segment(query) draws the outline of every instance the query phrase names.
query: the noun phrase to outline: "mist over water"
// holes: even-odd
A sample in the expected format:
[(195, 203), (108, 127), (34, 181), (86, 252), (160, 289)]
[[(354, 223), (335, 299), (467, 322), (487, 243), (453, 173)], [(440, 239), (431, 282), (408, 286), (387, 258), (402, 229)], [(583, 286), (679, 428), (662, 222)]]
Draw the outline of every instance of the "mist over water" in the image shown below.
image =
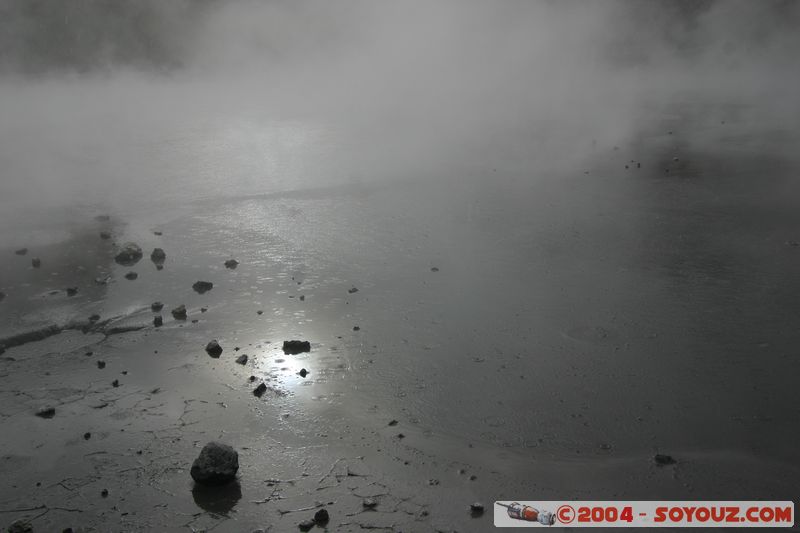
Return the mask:
[[(307, 313), (276, 310), (275, 330), (335, 336), (336, 328), (358, 324), (374, 338), (348, 346), (357, 391), (369, 404), (403, 404), (404, 414), (426, 429), (509, 447), (542, 448), (559, 455), (610, 441), (623, 453), (665, 446), (759, 450), (788, 458), (798, 396), (787, 380), (798, 363), (787, 355), (798, 340), (787, 319), (795, 308), (783, 292), (800, 288), (785, 272), (793, 260), (782, 254), (784, 241), (800, 240), (792, 230), (798, 190), (796, 142), (800, 121), (799, 2), (783, 1), (291, 2), (222, 1), (134, 2), (0, 0), (0, 243), (7, 248), (68, 238), (64, 230), (106, 212), (130, 225), (131, 235), (165, 224), (187, 239), (182, 257), (201, 266), (213, 248), (308, 276), (331, 302)], [(359, 284), (372, 301), (344, 308), (331, 281)], [(110, 288), (108, 298), (121, 306), (140, 295), (128, 288)], [(755, 429), (767, 416), (779, 421)]]

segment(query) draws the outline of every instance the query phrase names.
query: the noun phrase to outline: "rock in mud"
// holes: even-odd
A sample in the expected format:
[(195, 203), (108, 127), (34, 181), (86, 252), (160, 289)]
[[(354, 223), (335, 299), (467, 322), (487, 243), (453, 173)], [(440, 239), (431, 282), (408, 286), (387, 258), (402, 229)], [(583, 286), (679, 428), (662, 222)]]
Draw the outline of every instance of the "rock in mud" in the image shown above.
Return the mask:
[(17, 255), (26, 255), (28, 251), (28, 249), (26, 248), (22, 248), (15, 251), (16, 256)]
[(182, 304), (176, 308), (174, 308), (171, 312), (173, 316), (176, 320), (187, 320), (187, 313), (185, 305)]
[(37, 417), (48, 419), (52, 419), (55, 415), (55, 408), (51, 406), (46, 406), (41, 408), (35, 413)]
[(359, 289), (355, 287), (353, 287), (348, 290), (348, 293), (352, 294), (358, 292)]
[(246, 365), (248, 361), (248, 356), (245, 354), (241, 354), (235, 361), (235, 362), (241, 365)]
[(164, 306), (163, 302), (157, 301), (151, 304), (151, 310), (154, 312), (158, 312), (162, 310)]
[(157, 266), (163, 266), (166, 259), (165, 251), (161, 248), (155, 248), (152, 252), (150, 257), (152, 262)]
[(65, 289), (67, 296), (69, 296), (71, 297), (76, 295), (78, 291), (78, 288), (76, 287), (69, 287)]
[(237, 260), (233, 259), (228, 259), (230, 260), (226, 260), (224, 264), (226, 268), (231, 269), (235, 269), (237, 268), (239, 263)]
[(677, 461), (670, 455), (660, 454), (655, 454), (653, 459), (657, 466), (664, 466), (676, 464)]
[(193, 290), (199, 294), (203, 294), (209, 291), (213, 288), (213, 283), (206, 281), (197, 281), (192, 285)]
[(32, 267), (35, 268), (40, 268), (41, 266), (41, 262), (40, 258), (32, 258), (31, 263)]
[(28, 522), (22, 519), (21, 519), (12, 523), (8, 528), (8, 533), (33, 533), (33, 529), (32, 525)]
[(130, 242), (126, 242), (120, 249), (120, 250), (115, 257), (115, 262), (123, 266), (133, 266), (142, 258), (143, 254), (141, 248), (136, 243)]
[(475, 502), (470, 505), (470, 512), (473, 517), (477, 517), (483, 515), (484, 511), (484, 505), (480, 502)]
[(311, 530), (315, 525), (315, 522), (312, 520), (304, 520), (298, 524), (298, 528), (302, 531), (306, 532)]
[(135, 280), (138, 278), (138, 274), (135, 272), (131, 271), (131, 272), (126, 273), (124, 277), (129, 280)]
[(330, 519), (329, 514), (327, 510), (323, 508), (317, 511), (314, 516), (314, 522), (319, 525), (327, 524)]
[(105, 231), (101, 231), (99, 234), (100, 238), (104, 240), (112, 239), (111, 238), (112, 236), (110, 232)]
[(267, 387), (265, 383), (260, 383), (253, 391), (253, 395), (260, 398), (266, 391)]
[(308, 341), (293, 340), (283, 341), (283, 350), (285, 354), (297, 354), (305, 352), (310, 352), (311, 348), (310, 342)]
[(163, 317), (160, 315), (154, 317), (153, 322), (154, 327), (161, 327), (163, 324)]
[(298, 373), (301, 377), (305, 378), (308, 374), (309, 372), (304, 368), (302, 368)]
[(228, 483), (234, 480), (239, 467), (238, 458), (238, 453), (231, 447), (222, 443), (210, 442), (203, 447), (200, 454), (195, 460), (192, 465), (190, 473), (195, 482), (205, 485), (220, 485)]
[(223, 351), (223, 349), (216, 340), (211, 340), (207, 345), (205, 349), (206, 351), (211, 357), (216, 358), (220, 357)]

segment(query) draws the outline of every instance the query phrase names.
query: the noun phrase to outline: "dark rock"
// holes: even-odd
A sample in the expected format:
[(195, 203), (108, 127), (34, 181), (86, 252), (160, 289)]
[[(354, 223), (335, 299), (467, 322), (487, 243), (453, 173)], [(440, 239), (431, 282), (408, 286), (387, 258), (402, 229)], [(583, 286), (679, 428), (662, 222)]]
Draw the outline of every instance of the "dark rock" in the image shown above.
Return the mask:
[(437, 267), (433, 267), (429, 270), (431, 270), (431, 272), (439, 272), (439, 268)]
[(485, 509), (483, 504), (480, 502), (475, 502), (470, 505), (470, 510), (471, 514), (473, 517), (477, 517), (483, 515)]
[(99, 235), (101, 239), (106, 240), (111, 239), (112, 236), (110, 232), (105, 231), (101, 231)]
[(263, 314), (263, 310), (258, 310), (257, 313), (258, 315), (262, 315)]
[(265, 383), (260, 383), (253, 391), (253, 395), (257, 397), (261, 397), (266, 391), (267, 387)]
[(62, 530), (62, 533), (75, 533), (73, 529), (74, 528), (69, 527)]
[(106, 364), (104, 361), (100, 360), (98, 360), (96, 364), (99, 369), (104, 369), (106, 365)]
[(112, 382), (112, 386), (115, 388), (119, 387), (120, 384), (118, 379), (116, 379)]
[(228, 259), (230, 260), (226, 260), (224, 264), (226, 268), (231, 269), (236, 269), (239, 263), (237, 260), (233, 259)]
[(197, 281), (192, 285), (193, 290), (199, 294), (203, 294), (209, 291), (213, 288), (213, 283), (205, 281)]
[(664, 466), (676, 464), (676, 460), (672, 456), (663, 454), (655, 454), (653, 459), (657, 466)]
[(298, 373), (301, 377), (305, 378), (308, 374), (309, 372), (304, 368), (302, 368)]
[(205, 349), (206, 351), (211, 357), (216, 358), (220, 357), (223, 351), (223, 349), (216, 340), (211, 340), (207, 345)]
[(28, 249), (26, 248), (22, 248), (15, 251), (16, 256), (17, 255), (26, 255), (28, 251)]
[(388, 426), (396, 426), (398, 423), (398, 421), (393, 419), (388, 424)]
[(65, 289), (67, 296), (69, 296), (71, 297), (77, 294), (78, 290), (78, 288), (76, 287), (69, 287)]
[(93, 314), (89, 316), (88, 320), (91, 322), (96, 322), (100, 320), (101, 316), (97, 314)]
[(365, 498), (362, 502), (362, 506), (366, 509), (373, 509), (377, 507), (378, 503), (378, 501), (372, 498)]
[(48, 419), (52, 419), (55, 415), (55, 408), (51, 406), (46, 406), (41, 408), (35, 413), (37, 417)]
[(164, 234), (160, 231), (153, 231), (153, 234), (157, 236), (161, 236)]
[(23, 519), (19, 519), (11, 524), (8, 528), (8, 533), (33, 533), (33, 528), (31, 524)]
[(305, 295), (300, 295), (299, 298), (300, 301), (305, 301)]
[(151, 310), (154, 312), (158, 312), (162, 310), (164, 306), (163, 302), (157, 301), (151, 304)]
[(239, 467), (238, 458), (238, 453), (231, 447), (227, 445), (215, 442), (210, 442), (204, 446), (199, 455), (192, 464), (190, 473), (195, 482), (205, 485), (220, 485), (228, 483), (234, 480)]
[(85, 440), (89, 440), (91, 437), (91, 433), (89, 432), (85, 432), (87, 433), (84, 433), (83, 437)]
[(327, 510), (323, 508), (317, 511), (314, 516), (314, 523), (322, 525), (327, 524), (330, 518)]
[(236, 358), (235, 362), (241, 365), (246, 365), (248, 361), (248, 356), (245, 354), (243, 354)]
[(305, 352), (310, 352), (311, 346), (309, 341), (290, 340), (283, 342), (283, 346), (282, 348), (285, 354), (297, 354)]
[(40, 268), (41, 266), (41, 262), (40, 258), (32, 258), (31, 263), (33, 268)]
[(152, 252), (150, 257), (152, 262), (156, 265), (156, 267), (160, 270), (166, 260), (166, 256), (165, 251), (161, 248), (155, 248)]
[(115, 261), (122, 266), (134, 266), (143, 256), (142, 250), (136, 243), (128, 242), (123, 245), (115, 257)]
[(354, 326), (353, 329), (353, 331), (360, 331), (360, 327), (358, 326)]
[(256, 376), (252, 375), (248, 378), (250, 382), (254, 382), (257, 379)]
[(153, 322), (154, 327), (161, 327), (163, 324), (163, 317), (160, 315), (154, 317)]
[(200, 310), (201, 313), (203, 313), (207, 312), (208, 308), (205, 307), (201, 307)]
[(182, 304), (176, 308), (172, 309), (171, 313), (176, 320), (187, 320), (187, 313), (185, 305)]
[(138, 278), (138, 274), (135, 272), (131, 271), (131, 272), (126, 273), (124, 277), (129, 280), (135, 280)]
[(355, 287), (353, 287), (348, 290), (348, 293), (352, 294), (358, 292), (359, 289)]
[(298, 528), (302, 531), (306, 532), (311, 530), (315, 525), (315, 522), (312, 520), (304, 520), (298, 524)]
[(103, 488), (101, 492), (101, 497), (105, 498), (108, 497), (109, 493), (108, 489)]

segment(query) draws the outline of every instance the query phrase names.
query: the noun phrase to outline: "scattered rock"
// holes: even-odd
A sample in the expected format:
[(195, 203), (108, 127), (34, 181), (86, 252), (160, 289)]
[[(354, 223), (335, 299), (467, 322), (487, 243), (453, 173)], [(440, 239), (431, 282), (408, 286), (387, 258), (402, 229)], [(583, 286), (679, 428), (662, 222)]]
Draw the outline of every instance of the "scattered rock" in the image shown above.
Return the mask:
[(306, 532), (311, 530), (315, 525), (315, 522), (312, 520), (304, 520), (298, 524), (298, 528), (302, 531)]
[(31, 524), (23, 519), (19, 519), (11, 524), (8, 528), (8, 533), (33, 533), (33, 528)]
[(378, 503), (378, 501), (372, 498), (365, 498), (362, 502), (362, 506), (366, 509), (373, 509), (377, 507)]
[(108, 497), (109, 493), (108, 489), (103, 488), (101, 492), (101, 497), (106, 498)]
[(399, 433), (398, 435), (397, 433), (397, 438), (401, 440), (405, 438), (405, 435), (403, 433)]
[(105, 361), (99, 360), (96, 362), (98, 369), (104, 369), (106, 365)]
[(359, 289), (355, 287), (353, 287), (348, 290), (348, 293), (352, 294), (358, 292)]
[(398, 423), (398, 421), (394, 419), (388, 423), (388, 426), (396, 426)]
[(300, 295), (299, 298), (300, 301), (305, 301), (305, 295)]
[(437, 267), (431, 267), (431, 272), (439, 272), (439, 268)]
[(101, 317), (97, 314), (93, 314), (89, 316), (88, 320), (93, 323), (99, 321)]
[(314, 516), (314, 522), (319, 525), (327, 524), (330, 518), (327, 510), (323, 508), (317, 511)]
[(41, 262), (40, 258), (32, 258), (31, 263), (33, 268), (40, 268), (41, 266)]
[(207, 345), (205, 349), (206, 351), (211, 357), (216, 358), (220, 357), (223, 351), (223, 349), (216, 340), (211, 340)]
[(21, 255), (19, 256), (26, 255), (28, 251), (28, 249), (27, 248), (22, 248), (15, 251), (16, 256), (17, 255)]
[(233, 259), (228, 259), (230, 260), (226, 260), (224, 264), (226, 268), (231, 269), (236, 269), (239, 263), (237, 260)]
[(298, 373), (301, 377), (305, 378), (308, 374), (309, 372), (304, 368), (302, 368)]
[(670, 455), (660, 454), (655, 454), (653, 459), (657, 466), (664, 466), (676, 464), (677, 461)]
[(106, 240), (111, 239), (112, 236), (110, 232), (105, 231), (101, 231), (99, 235), (101, 239)]
[(353, 331), (360, 331), (360, 327), (358, 326), (354, 326), (353, 329)]
[(106, 276), (104, 277), (96, 277), (94, 280), (95, 283), (99, 285), (105, 285), (112, 281), (112, 277), (110, 276)]
[(154, 317), (153, 322), (154, 327), (161, 327), (163, 324), (163, 317), (160, 315)]
[(67, 296), (71, 297), (76, 295), (78, 291), (78, 288), (76, 287), (69, 287), (65, 289)]
[[(257, 397), (260, 397), (266, 392), (267, 388), (266, 384), (262, 382), (262, 383), (257, 386), (253, 391), (253, 395)], [(253, 381), (252, 378), (251, 381)]]
[(243, 354), (236, 358), (235, 362), (241, 365), (246, 365), (248, 361), (248, 356), (245, 354)]
[(151, 304), (151, 310), (154, 312), (158, 312), (162, 310), (164, 306), (163, 302), (157, 301)]
[(55, 408), (51, 406), (46, 406), (41, 408), (35, 413), (37, 417), (48, 419), (52, 419), (55, 415)]
[(161, 236), (164, 234), (160, 231), (153, 231), (153, 234), (157, 236)]
[(155, 248), (151, 254), (151, 260), (156, 266), (159, 270), (163, 267), (166, 257), (165, 251), (161, 248)]
[(83, 436), (84, 440), (89, 440), (91, 437), (91, 433), (89, 432), (85, 432)]
[(470, 512), (473, 517), (477, 517), (483, 515), (484, 511), (484, 505), (480, 502), (475, 502), (470, 505)]
[(209, 291), (213, 288), (213, 283), (205, 281), (197, 281), (192, 285), (193, 290), (199, 294), (203, 294)]
[(205, 307), (201, 307), (200, 310), (201, 313), (203, 313), (207, 312), (208, 308)]
[(238, 458), (238, 453), (231, 447), (222, 443), (210, 442), (203, 447), (199, 456), (192, 464), (190, 473), (195, 482), (206, 485), (222, 485), (234, 480), (239, 467)]
[(116, 380), (112, 381), (112, 386), (115, 388), (119, 387), (120, 384), (118, 379), (114, 379)]
[(126, 273), (124, 277), (129, 280), (135, 280), (138, 278), (138, 274), (135, 272), (131, 271), (131, 272)]
[(123, 266), (133, 266), (142, 258), (143, 254), (141, 248), (136, 243), (130, 242), (126, 242), (120, 249), (120, 250), (115, 257), (115, 262)]
[(285, 354), (297, 354), (305, 352), (310, 352), (311, 346), (309, 341), (290, 340), (283, 342), (283, 346), (282, 348)]
[(176, 308), (174, 308), (171, 312), (173, 316), (176, 320), (187, 320), (187, 313), (185, 305), (182, 304)]
[(263, 314), (263, 310), (258, 310), (257, 313), (258, 315), (262, 315)]

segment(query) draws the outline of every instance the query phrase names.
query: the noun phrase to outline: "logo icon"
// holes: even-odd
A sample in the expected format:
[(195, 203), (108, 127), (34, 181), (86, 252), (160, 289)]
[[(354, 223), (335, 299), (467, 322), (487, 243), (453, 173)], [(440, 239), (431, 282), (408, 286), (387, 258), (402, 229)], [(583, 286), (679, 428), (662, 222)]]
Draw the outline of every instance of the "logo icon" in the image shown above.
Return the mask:
[(496, 505), (505, 508), (509, 517), (516, 520), (532, 522), (537, 522), (543, 525), (551, 526), (555, 523), (556, 517), (552, 512), (544, 510), (540, 510), (533, 507), (515, 502), (508, 504), (496, 502)]

